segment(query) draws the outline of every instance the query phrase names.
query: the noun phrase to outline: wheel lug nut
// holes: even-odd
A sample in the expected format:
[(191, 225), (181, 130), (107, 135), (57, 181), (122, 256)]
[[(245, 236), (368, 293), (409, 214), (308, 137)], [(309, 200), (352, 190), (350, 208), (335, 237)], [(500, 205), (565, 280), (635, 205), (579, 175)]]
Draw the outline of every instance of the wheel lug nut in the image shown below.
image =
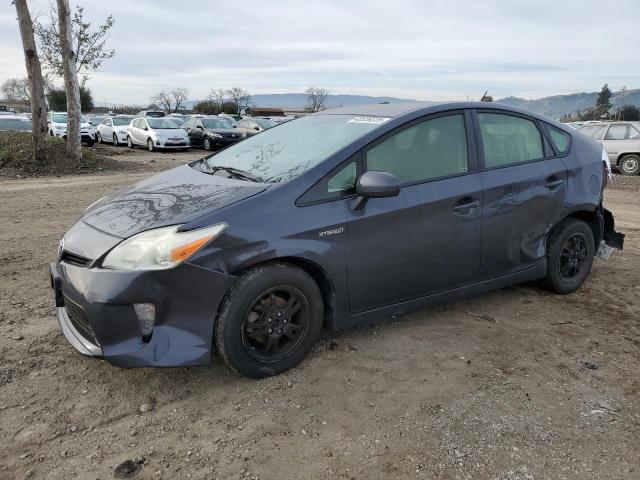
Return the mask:
[(287, 319), (284, 319), (283, 322), (285, 324), (288, 322)]
[(269, 317), (267, 321), (269, 322), (267, 323), (269, 323), (273, 322), (272, 321), (271, 317), (270, 319)]
[(278, 332), (280, 334), (282, 334), (282, 329), (279, 329)]
[(282, 315), (282, 312), (278, 312), (277, 315), (279, 317), (283, 316)]
[(269, 328), (268, 331), (268, 333), (272, 333), (273, 331), (273, 329)]

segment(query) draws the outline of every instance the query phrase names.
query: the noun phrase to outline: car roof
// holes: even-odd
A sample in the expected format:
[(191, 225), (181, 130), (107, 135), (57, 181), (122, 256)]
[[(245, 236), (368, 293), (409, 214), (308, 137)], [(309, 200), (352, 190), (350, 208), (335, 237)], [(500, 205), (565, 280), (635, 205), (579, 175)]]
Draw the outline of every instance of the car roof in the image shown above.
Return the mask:
[(314, 115), (331, 114), (373, 116), (378, 116), (392, 118), (400, 117), (409, 114), (427, 114), (460, 109), (475, 109), (492, 110), (518, 113), (539, 119), (555, 125), (563, 125), (543, 115), (524, 109), (494, 102), (412, 102), (410, 103), (400, 103), (357, 105), (324, 110), (313, 114)]

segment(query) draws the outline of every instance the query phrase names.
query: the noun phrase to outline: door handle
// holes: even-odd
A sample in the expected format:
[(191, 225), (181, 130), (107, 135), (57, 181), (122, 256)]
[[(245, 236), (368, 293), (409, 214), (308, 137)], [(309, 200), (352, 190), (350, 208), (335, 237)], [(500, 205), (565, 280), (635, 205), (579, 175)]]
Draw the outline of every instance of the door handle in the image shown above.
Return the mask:
[(545, 185), (546, 188), (552, 189), (561, 185), (565, 182), (563, 181), (565, 180), (560, 179), (556, 180), (548, 181)]
[(454, 205), (453, 209), (456, 213), (475, 208), (480, 206), (480, 201), (475, 199), (463, 199), (463, 203), (458, 203)]

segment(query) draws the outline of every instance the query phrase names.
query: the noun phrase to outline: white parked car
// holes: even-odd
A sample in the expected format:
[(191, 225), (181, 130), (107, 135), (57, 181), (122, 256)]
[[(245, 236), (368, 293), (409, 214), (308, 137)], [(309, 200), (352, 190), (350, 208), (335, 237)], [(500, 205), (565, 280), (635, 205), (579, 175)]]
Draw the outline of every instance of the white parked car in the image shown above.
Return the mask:
[(100, 143), (107, 142), (112, 143), (116, 146), (127, 143), (127, 129), (131, 122), (136, 117), (132, 116), (122, 115), (118, 115), (113, 117), (106, 117), (97, 127), (96, 140)]
[(143, 117), (145, 118), (138, 117), (133, 120), (127, 129), (127, 143), (130, 149), (136, 146), (145, 146), (149, 151), (153, 151), (157, 149), (180, 149), (184, 151), (188, 150), (190, 143), (187, 133), (173, 121), (169, 119), (161, 118)]
[[(49, 112), (48, 117), (49, 135), (59, 137), (66, 139), (67, 135), (67, 112)], [(81, 122), (80, 126), (81, 130), (81, 137), (82, 141), (87, 143), (90, 147), (94, 144), (95, 138), (95, 129), (90, 124), (87, 118), (83, 115), (81, 118)]]
[(22, 116), (18, 115), (2, 115), (0, 118), (0, 131), (32, 131), (32, 124), (31, 120)]

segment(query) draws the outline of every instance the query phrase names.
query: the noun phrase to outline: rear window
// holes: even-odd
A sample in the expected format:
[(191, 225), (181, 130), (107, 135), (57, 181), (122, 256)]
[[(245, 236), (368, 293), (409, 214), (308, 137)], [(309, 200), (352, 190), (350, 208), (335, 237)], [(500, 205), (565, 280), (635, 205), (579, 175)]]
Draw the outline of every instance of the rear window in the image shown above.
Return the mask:
[(562, 130), (547, 124), (544, 124), (552, 144), (556, 152), (560, 155), (564, 155), (568, 153), (570, 145), (570, 135)]
[(578, 131), (583, 134), (590, 138), (600, 140), (602, 133), (606, 127), (602, 125), (588, 125), (580, 128)]

